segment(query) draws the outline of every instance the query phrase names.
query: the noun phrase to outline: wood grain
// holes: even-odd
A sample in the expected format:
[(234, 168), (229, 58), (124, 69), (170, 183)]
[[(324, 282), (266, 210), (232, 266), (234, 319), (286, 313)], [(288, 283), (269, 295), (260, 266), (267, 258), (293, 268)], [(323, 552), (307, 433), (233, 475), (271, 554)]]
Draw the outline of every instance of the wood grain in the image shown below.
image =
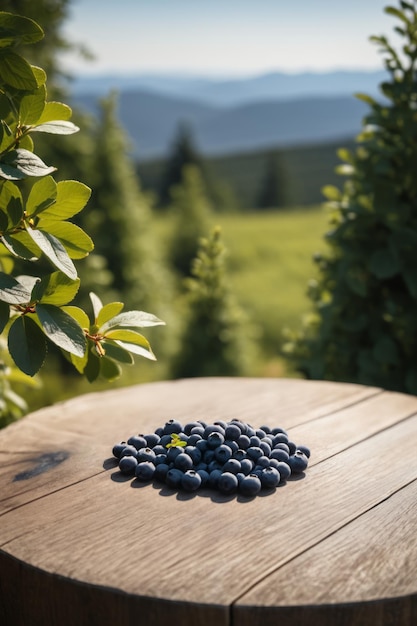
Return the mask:
[[(416, 503), (417, 465), (416, 461), (417, 401), (415, 397), (354, 385), (279, 379), (219, 379), (214, 378), (158, 383), (86, 396), (38, 412), (0, 432), (0, 619), (6, 626), (19, 605), (23, 620), (12, 624), (26, 624), (35, 604), (43, 624), (90, 624), (116, 623), (137, 624), (133, 616), (143, 615), (143, 624), (158, 625), (172, 619), (181, 624), (254, 625), (285, 624), (359, 624), (414, 626), (417, 585)], [(170, 418), (215, 420), (238, 417), (254, 424), (284, 425), (293, 440), (310, 446), (313, 452), (309, 469), (301, 480), (292, 480), (266, 495), (249, 500), (236, 496), (229, 498), (206, 490), (190, 495), (173, 492), (160, 484), (142, 485), (122, 477), (108, 458), (113, 444), (137, 432), (150, 432)], [(22, 593), (29, 583), (36, 595)]]

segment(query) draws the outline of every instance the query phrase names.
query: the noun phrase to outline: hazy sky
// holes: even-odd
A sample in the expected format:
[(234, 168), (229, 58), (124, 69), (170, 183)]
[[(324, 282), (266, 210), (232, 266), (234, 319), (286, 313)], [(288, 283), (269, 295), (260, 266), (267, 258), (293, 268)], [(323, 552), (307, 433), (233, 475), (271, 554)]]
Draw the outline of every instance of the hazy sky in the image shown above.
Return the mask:
[(73, 71), (85, 73), (181, 72), (224, 75), (248, 75), (275, 70), (291, 72), (309, 70), (324, 71), (332, 69), (382, 69), (382, 64), (376, 46), (369, 42), (369, 36), (383, 34), (391, 36), (397, 21), (382, 11), (388, 4), (399, 6), (396, 0), (283, 0), (73, 0), (70, 9), (71, 16), (65, 29), (70, 40), (86, 44), (97, 58), (93, 64), (71, 56), (66, 59), (66, 66)]

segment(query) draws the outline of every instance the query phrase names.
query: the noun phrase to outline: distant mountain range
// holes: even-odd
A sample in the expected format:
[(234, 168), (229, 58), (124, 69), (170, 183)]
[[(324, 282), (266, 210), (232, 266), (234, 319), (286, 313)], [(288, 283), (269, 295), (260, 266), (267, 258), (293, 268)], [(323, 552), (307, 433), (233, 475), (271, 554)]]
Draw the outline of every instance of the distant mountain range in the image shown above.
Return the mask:
[(245, 79), (226, 80), (152, 75), (78, 78), (72, 86), (73, 103), (96, 114), (99, 98), (113, 90), (119, 91), (119, 120), (130, 136), (135, 157), (144, 160), (161, 157), (167, 153), (180, 123), (185, 122), (192, 128), (197, 146), (203, 153), (213, 155), (263, 148), (313, 143), (354, 136), (359, 132), (363, 117), (369, 109), (367, 105), (353, 97), (354, 92), (363, 92), (375, 96), (378, 92), (378, 86), (387, 76), (382, 72), (345, 72), (289, 74), (276, 73)]

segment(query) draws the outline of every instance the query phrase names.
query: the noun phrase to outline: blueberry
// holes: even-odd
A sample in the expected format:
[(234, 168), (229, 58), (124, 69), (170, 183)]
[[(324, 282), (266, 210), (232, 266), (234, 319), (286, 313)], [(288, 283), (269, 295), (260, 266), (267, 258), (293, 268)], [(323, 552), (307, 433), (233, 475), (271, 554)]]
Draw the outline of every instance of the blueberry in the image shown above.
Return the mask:
[(286, 433), (285, 429), (278, 427), (276, 427), (272, 429), (271, 432), (273, 435), (279, 434), (283, 434), (287, 435), (287, 431)]
[(304, 453), (299, 450), (297, 450), (294, 454), (289, 456), (288, 463), (293, 473), (301, 473), (307, 468), (308, 464), (308, 459)]
[(163, 446), (159, 444), (156, 444), (152, 449), (155, 455), (164, 454), (166, 455), (167, 451), (167, 449)]
[(278, 462), (278, 466), (276, 466), (281, 478), (281, 481), (284, 481), (288, 479), (291, 475), (291, 469), (287, 462)]
[(230, 472), (222, 472), (218, 479), (217, 486), (220, 491), (225, 494), (231, 494), (236, 492), (238, 485), (238, 480), (236, 477), (236, 475)]
[(138, 451), (137, 450), (134, 446), (130, 445), (126, 445), (121, 452), (120, 457), (121, 458), (125, 456), (134, 456), (136, 457)]
[(156, 434), (160, 437), (162, 437), (164, 433), (164, 431), (163, 427), (160, 427), (155, 430), (155, 434)]
[(246, 434), (247, 430), (247, 424), (237, 419), (234, 419), (229, 423), (238, 426), (240, 429), (242, 434)]
[(287, 462), (289, 457), (289, 454), (285, 450), (276, 448), (277, 449), (272, 450), (270, 456), (271, 459), (275, 459), (278, 461), (283, 461)]
[(123, 449), (128, 445), (127, 442), (123, 441), (119, 443), (118, 443), (113, 446), (112, 453), (117, 459), (120, 459)]
[(185, 424), (183, 430), (185, 434), (190, 435), (192, 431), (193, 428), (202, 428), (201, 424), (199, 422), (195, 421), (191, 422), (189, 422)]
[(278, 462), (278, 460), (274, 458), (270, 458), (269, 460), (270, 462), (270, 466), (275, 468), (278, 469), (279, 460)]
[(206, 463), (209, 464), (213, 459), (214, 461), (214, 450), (206, 450), (203, 454), (202, 460)]
[(208, 483), (209, 477), (209, 472), (204, 469), (197, 469), (196, 471), (200, 477), (201, 479), (201, 484), (202, 488), (204, 486)]
[(266, 468), (270, 466), (270, 459), (266, 456), (262, 456), (257, 459), (256, 460), (256, 465), (261, 467)]
[(260, 438), (262, 440), (266, 435), (266, 431), (261, 428), (259, 428), (255, 430), (255, 432), (256, 436)]
[(181, 483), (183, 472), (180, 470), (176, 468), (172, 468), (167, 471), (165, 478), (165, 481), (168, 486), (174, 489), (178, 489), (181, 485)]
[(224, 429), (220, 426), (213, 424), (209, 425), (208, 424), (204, 430), (204, 433), (203, 438), (208, 439), (210, 434), (214, 433), (214, 432), (222, 434), (224, 440)]
[(249, 446), (250, 448), (250, 441), (249, 437), (245, 434), (243, 434), (238, 438), (237, 442), (240, 449), (244, 449), (245, 451)]
[(297, 449), (297, 447), (295, 443), (291, 441), (288, 441), (287, 444), (289, 448), (289, 453), (290, 455), (294, 455)]
[(223, 466), (222, 471), (225, 472), (230, 472), (234, 474), (236, 474), (241, 471), (241, 463), (236, 459), (229, 459)]
[(248, 424), (247, 427), (246, 433), (249, 438), (256, 435), (256, 432), (254, 428)]
[(137, 459), (139, 463), (145, 461), (149, 461), (153, 462), (154, 461), (156, 456), (154, 452), (151, 448), (147, 447), (146, 447), (139, 449), (137, 452)]
[(214, 454), (215, 458), (218, 462), (222, 464), (226, 463), (232, 456), (232, 451), (229, 446), (225, 445), (226, 444), (221, 444), (221, 445), (216, 448), (215, 447)]
[(184, 452), (190, 456), (192, 460), (194, 465), (198, 465), (202, 458), (202, 452), (196, 447), (191, 445), (188, 445), (184, 448)]
[(143, 436), (145, 439), (148, 447), (153, 448), (159, 443), (160, 439), (160, 438), (156, 433), (152, 433), (150, 434), (146, 434)]
[(208, 486), (211, 488), (217, 488), (218, 482), (219, 479), (222, 474), (221, 470), (217, 469), (216, 469), (209, 473)]
[(170, 434), (165, 434), (160, 438), (159, 445), (165, 447), (172, 442), (172, 438)]
[(182, 475), (181, 480), (181, 487), (187, 491), (191, 492), (197, 490), (201, 486), (202, 480), (200, 474), (194, 470), (189, 469)]
[(303, 445), (299, 445), (298, 447), (297, 445), (297, 450), (299, 450), (304, 453), (307, 458), (310, 458), (311, 452), (310, 450), (307, 446)]
[(182, 432), (183, 430), (181, 423), (177, 420), (176, 419), (172, 419), (168, 421), (167, 421), (164, 427), (164, 434), (171, 434), (175, 433), (178, 434)]
[(232, 453), (236, 452), (239, 448), (237, 441), (231, 440), (229, 439), (225, 439), (224, 444), (231, 448)]
[(250, 446), (247, 450), (247, 456), (252, 459), (256, 461), (259, 457), (263, 456), (263, 452), (261, 448), (257, 446)]
[(263, 488), (274, 488), (279, 484), (280, 480), (280, 476), (279, 472), (276, 468), (270, 467), (265, 467), (261, 473), (260, 478), (261, 484)]
[(173, 462), (178, 455), (183, 453), (183, 447), (179, 446), (175, 446), (168, 448), (167, 455), (167, 459), (169, 462)]
[(168, 464), (164, 463), (159, 464), (155, 465), (155, 470), (154, 477), (159, 480), (164, 481), (167, 473), (170, 469)]
[(288, 455), (290, 454), (290, 450), (288, 445), (285, 443), (281, 442), (274, 445), (273, 449), (280, 449), (285, 450), (288, 454)]
[(260, 479), (257, 475), (251, 474), (246, 476), (240, 481), (239, 486), (239, 492), (243, 495), (247, 497), (253, 497), (258, 494), (261, 489), (261, 483)]
[(225, 431), (225, 435), (226, 439), (228, 439), (236, 441), (238, 440), (242, 433), (242, 432), (238, 425), (233, 423), (231, 423), (226, 427)]
[(224, 443), (224, 436), (221, 432), (217, 431), (212, 431), (214, 432), (209, 433), (207, 437), (207, 444), (210, 449), (213, 449), (219, 446)]
[(261, 438), (255, 435), (254, 435), (250, 437), (250, 446), (254, 446), (259, 447), (259, 446), (261, 442)]
[(279, 443), (283, 443), (287, 444), (288, 442), (288, 435), (285, 433), (276, 433), (273, 438), (273, 442), (274, 446)]
[(263, 441), (261, 441), (259, 445), (260, 448), (262, 449), (265, 456), (269, 456), (271, 452), (271, 447), (267, 442)]
[(201, 439), (195, 443), (196, 447), (203, 453), (208, 449), (207, 442), (205, 439)]
[(151, 481), (154, 476), (156, 470), (155, 466), (152, 462), (148, 461), (144, 461), (138, 463), (135, 469), (135, 475), (138, 480), (143, 481)]
[(218, 420), (214, 422), (215, 427), (216, 426), (220, 426), (223, 430), (224, 431), (228, 425), (228, 423), (222, 420)]
[(241, 470), (245, 475), (249, 475), (251, 472), (254, 466), (254, 464), (252, 460), (248, 458), (246, 458), (241, 461), (240, 460)]
[(167, 456), (166, 453), (162, 453), (156, 455), (154, 460), (153, 461), (154, 465), (156, 466), (160, 464), (166, 464), (167, 460)]
[(135, 457), (133, 456), (123, 456), (119, 461), (119, 470), (124, 474), (129, 475), (134, 473), (138, 463)]
[(265, 425), (261, 425), (260, 428), (260, 429), (264, 431), (266, 435), (268, 435), (272, 432), (270, 427)]
[(189, 435), (188, 441), (188, 445), (193, 446), (195, 446), (198, 441), (201, 440), (202, 440), (202, 436), (196, 433)]
[(247, 457), (246, 451), (245, 451), (241, 449), (236, 450), (238, 451), (233, 452), (232, 457), (233, 458), (239, 460), (237, 461), (241, 461)]
[(191, 430), (190, 435), (197, 434), (201, 436), (199, 437), (204, 437), (204, 432), (205, 430), (203, 426), (201, 425), (200, 425), (193, 427)]
[(202, 470), (208, 471), (208, 465), (202, 461), (196, 465), (194, 469), (197, 471)]
[(177, 455), (174, 460), (174, 466), (184, 472), (193, 468), (193, 461), (191, 457), (187, 454), (184, 452)]
[(130, 445), (134, 446), (137, 450), (143, 447), (147, 447), (147, 442), (144, 436), (140, 434), (129, 437), (127, 443)]
[(223, 465), (219, 463), (216, 459), (214, 459), (208, 464), (207, 468), (209, 472), (211, 472), (216, 469), (222, 470), (223, 466)]

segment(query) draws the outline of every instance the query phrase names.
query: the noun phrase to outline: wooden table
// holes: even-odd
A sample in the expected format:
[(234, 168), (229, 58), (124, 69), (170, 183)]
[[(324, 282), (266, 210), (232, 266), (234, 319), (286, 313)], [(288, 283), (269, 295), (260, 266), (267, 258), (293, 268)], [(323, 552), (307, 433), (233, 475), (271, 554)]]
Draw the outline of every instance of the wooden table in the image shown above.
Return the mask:
[[(417, 398), (364, 386), (295, 380), (208, 378), (146, 384), (126, 389), (87, 395), (37, 412), (0, 432), (0, 625), (5, 626), (105, 626), (110, 625), (245, 626), (415, 626), (417, 618)], [(292, 480), (268, 494), (249, 499), (202, 490), (195, 494), (177, 493), (159, 484), (141, 484), (121, 476), (110, 459), (113, 444), (138, 432), (152, 432), (170, 418), (214, 420), (238, 417), (256, 426), (263, 424), (286, 427), (292, 439), (313, 449), (309, 467), (302, 480)]]

